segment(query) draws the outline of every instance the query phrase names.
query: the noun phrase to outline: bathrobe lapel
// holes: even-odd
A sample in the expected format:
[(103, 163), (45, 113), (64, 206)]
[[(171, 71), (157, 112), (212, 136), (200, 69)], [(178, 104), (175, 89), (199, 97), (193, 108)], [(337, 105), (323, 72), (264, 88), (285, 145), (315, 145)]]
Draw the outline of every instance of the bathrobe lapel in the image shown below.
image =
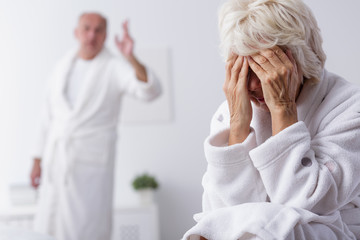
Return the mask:
[(317, 128), (318, 124), (312, 124), (312, 122), (315, 119), (312, 117), (324, 99), (328, 91), (329, 83), (326, 79), (327, 73), (325, 69), (319, 82), (315, 84), (308, 81), (304, 83), (303, 88), (298, 98), (296, 104), (297, 102), (298, 121), (303, 121), (306, 125), (308, 127), (309, 131), (312, 136), (317, 132), (315, 128)]
[(70, 115), (72, 110), (70, 105), (66, 96), (66, 90), (67, 80), (77, 52), (75, 50), (71, 50), (60, 62), (59, 65), (55, 71), (53, 75), (54, 80), (52, 84), (55, 84), (52, 88), (52, 94), (54, 94), (54, 102), (52, 103), (56, 103), (57, 108), (55, 109), (64, 116), (68, 116)]
[(78, 118), (82, 119), (90, 116), (97, 108), (101, 104), (106, 91), (107, 84), (103, 82), (107, 78), (103, 76), (107, 74), (105, 66), (111, 55), (106, 49), (103, 49), (92, 61), (90, 64), (89, 70), (86, 74), (82, 86), (79, 91), (79, 95), (76, 102), (75, 102), (71, 116), (73, 118)]
[(79, 91), (79, 95), (73, 107), (70, 105), (66, 95), (66, 89), (70, 72), (77, 55), (77, 51), (73, 50), (68, 53), (60, 63), (53, 76), (55, 80), (52, 84), (56, 85), (53, 87), (54, 103), (56, 106), (57, 115), (61, 115), (61, 119), (73, 119), (84, 120), (84, 118), (89, 117), (96, 109), (101, 102), (105, 94), (106, 88), (107, 87), (104, 83), (104, 75), (106, 75), (106, 69), (104, 66), (111, 56), (108, 50), (104, 48), (92, 61), (89, 70), (86, 74)]

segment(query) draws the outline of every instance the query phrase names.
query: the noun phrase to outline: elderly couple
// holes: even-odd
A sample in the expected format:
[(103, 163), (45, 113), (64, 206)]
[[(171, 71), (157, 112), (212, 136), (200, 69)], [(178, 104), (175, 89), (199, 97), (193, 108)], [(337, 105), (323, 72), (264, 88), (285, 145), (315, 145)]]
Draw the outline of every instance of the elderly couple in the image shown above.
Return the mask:
[[(185, 233), (183, 240), (293, 239), (336, 240), (360, 239), (360, 89), (324, 68), (326, 57), (322, 47), (322, 40), (317, 23), (310, 9), (300, 0), (228, 0), (221, 8), (219, 14), (219, 24), (222, 52), (227, 64), (223, 89), (227, 100), (219, 106), (212, 119), (210, 134), (204, 145), (208, 166), (203, 178), (203, 212), (194, 215), (197, 224)], [(124, 24), (124, 39), (115, 42), (127, 61), (122, 61), (111, 56), (103, 46), (106, 33), (106, 21), (100, 14), (88, 13), (81, 16), (75, 33), (81, 48), (65, 57), (58, 66), (53, 77), (54, 86), (50, 95), (43, 139), (32, 173), (33, 185), (37, 186), (38, 177), (42, 177), (39, 210), (36, 223), (37, 230), (52, 234), (60, 240), (105, 240), (110, 239), (112, 186), (114, 154), (115, 131), (119, 101), (125, 92), (144, 99), (151, 99), (159, 95), (159, 85), (151, 71), (138, 62), (132, 52), (133, 43)], [(80, 88), (81, 84), (92, 87)]]

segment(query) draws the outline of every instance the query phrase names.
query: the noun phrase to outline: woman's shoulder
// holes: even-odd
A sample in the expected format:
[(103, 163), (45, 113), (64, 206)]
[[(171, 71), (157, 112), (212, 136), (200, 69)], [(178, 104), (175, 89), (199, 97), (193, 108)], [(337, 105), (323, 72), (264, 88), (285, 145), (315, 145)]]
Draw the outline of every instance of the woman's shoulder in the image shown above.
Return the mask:
[(357, 84), (350, 82), (339, 76), (333, 73), (327, 72), (322, 80), (328, 82), (327, 86), (326, 93), (319, 106), (317, 110), (315, 115), (319, 122), (319, 129), (334, 129), (347, 123), (356, 124), (356, 125), (360, 124), (359, 120), (360, 106), (360, 88)]
[(360, 85), (353, 82), (351, 82), (336, 74), (330, 72), (326, 72), (324, 80), (329, 82), (328, 87), (327, 94), (326, 94), (328, 99), (333, 104), (337, 106), (342, 104), (343, 103), (352, 105), (351, 103), (358, 105), (360, 105), (358, 103), (360, 100)]

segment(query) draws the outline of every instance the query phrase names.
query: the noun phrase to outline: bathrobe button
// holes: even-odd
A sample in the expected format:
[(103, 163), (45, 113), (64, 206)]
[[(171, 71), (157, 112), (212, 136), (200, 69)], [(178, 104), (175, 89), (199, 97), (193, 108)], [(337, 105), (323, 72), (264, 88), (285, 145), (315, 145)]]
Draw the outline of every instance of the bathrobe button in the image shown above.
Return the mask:
[(310, 159), (306, 157), (301, 160), (301, 164), (306, 167), (310, 167), (312, 164), (312, 163), (311, 159)]

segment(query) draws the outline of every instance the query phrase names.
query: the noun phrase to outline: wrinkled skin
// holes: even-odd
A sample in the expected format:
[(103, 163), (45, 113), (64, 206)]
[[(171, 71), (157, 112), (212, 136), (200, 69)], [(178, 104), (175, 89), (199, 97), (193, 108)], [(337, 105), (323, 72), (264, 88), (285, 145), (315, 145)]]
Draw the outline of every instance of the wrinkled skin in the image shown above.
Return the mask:
[(250, 56), (239, 56), (235, 54), (230, 55), (226, 65), (226, 72), (225, 81), (223, 88), (228, 102), (230, 114), (230, 126), (229, 145), (242, 142), (246, 139), (250, 132), (250, 125), (252, 118), (252, 107), (250, 101), (252, 101), (259, 107), (270, 112), (272, 121), (272, 133), (275, 135), (287, 127), (297, 122), (297, 118), (296, 99), (300, 92), (302, 80), (303, 76), (289, 50), (282, 50), (279, 46), (272, 47), (274, 48), (262, 50), (255, 54)]

